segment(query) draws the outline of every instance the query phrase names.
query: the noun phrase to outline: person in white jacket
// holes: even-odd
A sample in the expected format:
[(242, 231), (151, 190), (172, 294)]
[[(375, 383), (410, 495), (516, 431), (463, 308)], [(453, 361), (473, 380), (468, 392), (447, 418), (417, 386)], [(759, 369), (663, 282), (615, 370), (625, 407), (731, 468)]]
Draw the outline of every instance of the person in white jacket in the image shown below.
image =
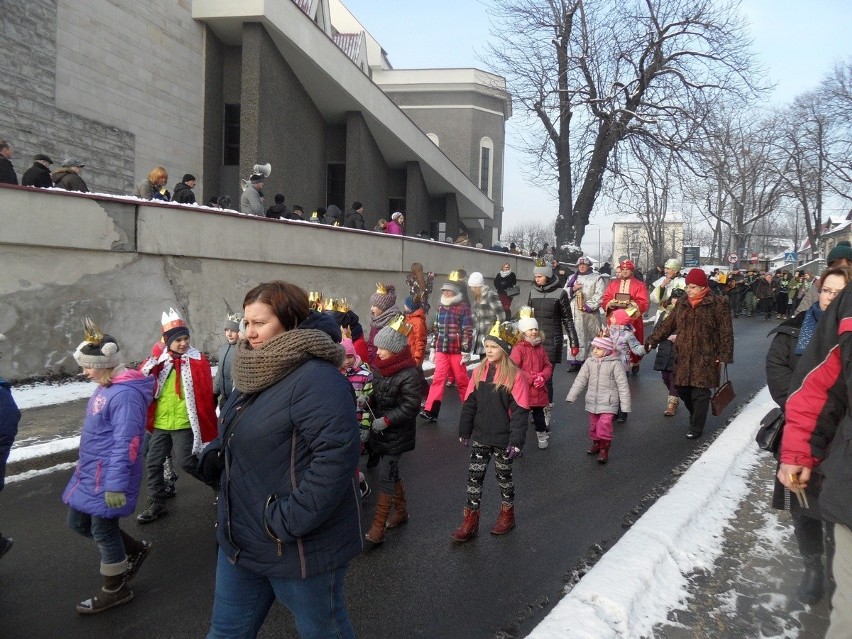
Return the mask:
[(631, 412), (631, 399), (626, 372), (619, 357), (615, 352), (613, 340), (609, 337), (597, 337), (592, 342), (591, 356), (586, 359), (577, 376), (566, 398), (566, 402), (573, 403), (578, 399), (581, 392), (586, 389), (586, 407), (590, 420), (589, 435), (592, 440), (592, 447), (586, 452), (591, 455), (598, 453), (597, 461), (602, 464), (607, 462), (608, 454), (613, 436), (613, 421), (620, 408), (625, 413)]
[[(684, 278), (680, 273), (681, 265), (677, 259), (671, 258), (664, 263), (664, 276), (656, 280), (652, 285), (650, 292), (650, 300), (658, 305), (658, 309), (655, 319), (655, 328), (663, 321), (672, 310), (680, 297), (685, 295), (686, 283)], [(677, 335), (672, 335), (664, 342), (659, 345), (654, 363), (654, 369), (661, 372), (662, 380), (667, 389), (668, 393), (666, 408), (664, 412), (664, 416), (675, 416), (679, 403), (679, 397), (673, 381), (674, 361), (674, 342)]]
[(265, 212), (262, 189), (264, 185), (264, 176), (260, 174), (252, 174), (249, 179), (249, 183), (242, 193), (240, 200), (240, 209), (242, 213), (261, 217), (265, 217)]

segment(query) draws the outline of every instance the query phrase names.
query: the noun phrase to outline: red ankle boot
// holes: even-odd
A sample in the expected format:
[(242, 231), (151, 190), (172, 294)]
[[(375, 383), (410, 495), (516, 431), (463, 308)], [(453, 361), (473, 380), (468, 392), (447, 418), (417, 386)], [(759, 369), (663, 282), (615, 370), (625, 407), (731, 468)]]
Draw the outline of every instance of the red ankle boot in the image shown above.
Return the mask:
[(594, 439), (592, 442), (592, 446), (585, 452), (590, 455), (594, 455), (598, 453), (601, 447), (601, 440)]
[(608, 459), (608, 455), (611, 443), (611, 441), (607, 440), (600, 440), (600, 447), (599, 454), (597, 458), (597, 461), (602, 464), (606, 463)]
[(502, 535), (507, 533), (515, 527), (515, 520), (513, 506), (505, 504), (501, 504), (501, 510), (497, 520), (490, 532), (495, 535)]
[(465, 542), (471, 539), (477, 534), (478, 530), (480, 511), (464, 508), (464, 519), (460, 527), (452, 535), (453, 540), (457, 542)]

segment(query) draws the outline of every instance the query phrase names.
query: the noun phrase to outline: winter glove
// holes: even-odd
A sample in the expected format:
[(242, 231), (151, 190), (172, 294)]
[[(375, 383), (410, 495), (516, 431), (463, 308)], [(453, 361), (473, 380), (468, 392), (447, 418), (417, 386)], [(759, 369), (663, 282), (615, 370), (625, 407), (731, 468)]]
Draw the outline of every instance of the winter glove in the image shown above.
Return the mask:
[(542, 375), (536, 375), (533, 379), (533, 386), (536, 388), (541, 388), (545, 385), (545, 381)]
[(571, 347), (571, 355), (574, 357), (576, 357), (579, 353), (580, 350), (578, 346), (573, 346), (575, 347)]
[(505, 452), (509, 460), (513, 460), (517, 458), (521, 455), (521, 449), (516, 446), (509, 444), (507, 447)]
[(385, 417), (380, 417), (373, 420), (371, 428), (374, 432), (379, 433), (388, 427), (388, 424)]
[(369, 441), (371, 429), (361, 427), (359, 434), (361, 443), (366, 443)]
[(104, 497), (106, 505), (110, 508), (120, 508), (126, 505), (127, 501), (126, 496), (124, 492), (115, 492), (105, 491)]
[(469, 363), (471, 360), (471, 354), (467, 352), (463, 352), (462, 354), (461, 352), (461, 364), (465, 365)]
[(464, 447), (468, 447), (469, 445), (469, 438), (459, 437), (459, 441)]
[(361, 411), (365, 410), (369, 402), (369, 397), (366, 395), (357, 395), (356, 398), (356, 405), (357, 409)]
[(428, 360), (429, 358), (430, 363), (434, 364), (435, 362), (436, 355), (436, 351), (434, 348), (430, 350)]
[(653, 347), (650, 341), (646, 341), (644, 345), (645, 352), (647, 353), (651, 351)]

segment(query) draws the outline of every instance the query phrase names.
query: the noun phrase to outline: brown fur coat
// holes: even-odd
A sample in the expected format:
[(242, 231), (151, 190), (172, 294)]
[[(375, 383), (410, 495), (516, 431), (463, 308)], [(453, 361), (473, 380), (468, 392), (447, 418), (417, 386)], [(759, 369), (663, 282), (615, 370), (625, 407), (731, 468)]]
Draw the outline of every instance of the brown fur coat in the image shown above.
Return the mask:
[(648, 340), (651, 347), (655, 347), (670, 335), (676, 335), (675, 352), (674, 383), (679, 386), (689, 386), (703, 388), (715, 388), (719, 386), (720, 365), (715, 362), (732, 363), (734, 346), (731, 313), (727, 298), (709, 293), (695, 308), (690, 305), (686, 296), (680, 299), (674, 309), (654, 332)]

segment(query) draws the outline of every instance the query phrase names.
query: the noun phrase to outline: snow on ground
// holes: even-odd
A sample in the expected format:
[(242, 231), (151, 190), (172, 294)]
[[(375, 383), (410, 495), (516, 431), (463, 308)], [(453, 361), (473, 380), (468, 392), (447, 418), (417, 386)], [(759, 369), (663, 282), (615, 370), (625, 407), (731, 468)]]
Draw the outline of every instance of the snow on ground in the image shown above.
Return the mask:
[(20, 410), (28, 409), (74, 401), (90, 397), (95, 389), (93, 381), (74, 381), (58, 384), (40, 383), (17, 386), (12, 387), (13, 397)]
[(712, 570), (716, 558), (721, 552), (725, 528), (741, 502), (749, 493), (747, 479), (762, 453), (753, 442), (760, 420), (775, 404), (765, 387), (725, 429), (707, 450), (669, 491), (655, 503), (554, 608), (552, 612), (528, 635), (528, 639), (600, 639), (650, 636), (655, 624), (688, 597), (688, 575), (700, 570)]

